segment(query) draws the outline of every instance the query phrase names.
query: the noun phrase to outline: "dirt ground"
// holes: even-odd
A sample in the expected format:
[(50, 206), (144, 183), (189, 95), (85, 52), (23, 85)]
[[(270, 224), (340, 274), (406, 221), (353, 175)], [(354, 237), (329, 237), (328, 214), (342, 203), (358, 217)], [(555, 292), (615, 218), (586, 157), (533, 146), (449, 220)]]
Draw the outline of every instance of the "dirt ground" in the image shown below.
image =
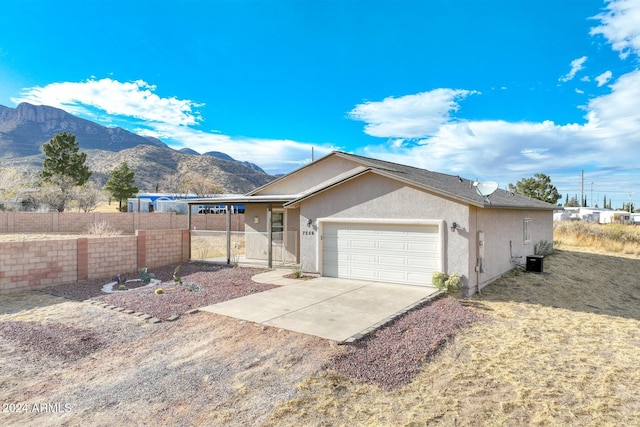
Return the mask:
[[(0, 424), (5, 425), (232, 425), (296, 426), (373, 425), (469, 425), (560, 425), (583, 426), (640, 425), (640, 280), (637, 275), (640, 259), (587, 252), (565, 247), (544, 259), (545, 274), (513, 272), (483, 290), (482, 294), (463, 302), (484, 319), (463, 330), (435, 356), (422, 362), (417, 377), (408, 383), (390, 390), (363, 382), (331, 368), (331, 360), (349, 349), (316, 338), (205, 313), (183, 315), (178, 321), (153, 324), (133, 316), (82, 303), (39, 293), (0, 302), (0, 323), (23, 322), (64, 329), (80, 339), (93, 340), (91, 354), (73, 356), (73, 345), (45, 357), (41, 353), (27, 351), (18, 343), (0, 337)], [(43, 340), (46, 350), (46, 327), (34, 339)], [(26, 309), (21, 311), (6, 308), (13, 306)]]

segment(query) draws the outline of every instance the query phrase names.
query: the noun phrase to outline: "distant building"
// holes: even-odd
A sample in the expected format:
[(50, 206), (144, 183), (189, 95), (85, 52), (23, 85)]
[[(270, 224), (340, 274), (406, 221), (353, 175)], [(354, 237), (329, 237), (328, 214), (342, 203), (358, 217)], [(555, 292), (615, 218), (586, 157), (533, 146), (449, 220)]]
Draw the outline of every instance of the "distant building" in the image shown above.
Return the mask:
[[(565, 207), (563, 211), (558, 211), (554, 212), (554, 221), (579, 220), (587, 222), (606, 224), (611, 224), (615, 223), (620, 224), (632, 223), (632, 216), (628, 212), (616, 210), (604, 209), (585, 207)], [(636, 223), (640, 223), (640, 218), (638, 218)]]
[[(139, 193), (136, 198), (128, 198), (127, 205), (128, 212), (176, 212), (180, 214), (188, 214), (188, 208), (187, 200), (197, 199), (197, 195), (189, 194), (148, 193)], [(226, 205), (192, 205), (192, 214), (226, 214)], [(232, 205), (230, 208), (232, 214), (244, 213), (245, 205)]]

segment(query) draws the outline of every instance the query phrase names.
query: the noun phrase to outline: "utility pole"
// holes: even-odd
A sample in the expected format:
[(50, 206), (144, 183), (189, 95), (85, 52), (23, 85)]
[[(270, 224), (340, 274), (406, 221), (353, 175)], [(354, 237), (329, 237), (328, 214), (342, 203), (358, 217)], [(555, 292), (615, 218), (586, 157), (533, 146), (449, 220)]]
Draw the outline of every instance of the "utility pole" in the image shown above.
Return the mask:
[(584, 170), (582, 170), (581, 173), (581, 197), (580, 206), (583, 207), (584, 207), (585, 203), (584, 196)]
[(593, 207), (594, 206), (593, 199), (593, 182), (591, 182), (591, 193), (590, 198), (591, 202), (590, 203), (590, 207)]

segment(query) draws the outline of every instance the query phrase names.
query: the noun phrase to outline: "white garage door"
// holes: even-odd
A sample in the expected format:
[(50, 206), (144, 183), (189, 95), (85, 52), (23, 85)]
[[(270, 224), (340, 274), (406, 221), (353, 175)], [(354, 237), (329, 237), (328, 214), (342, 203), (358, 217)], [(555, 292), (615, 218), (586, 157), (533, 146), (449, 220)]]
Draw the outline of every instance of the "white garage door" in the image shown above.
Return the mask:
[(410, 225), (339, 223), (328, 223), (324, 225), (322, 245), (324, 276), (377, 281), (425, 286), (430, 285), (433, 272), (440, 269), (440, 239), (437, 225)]

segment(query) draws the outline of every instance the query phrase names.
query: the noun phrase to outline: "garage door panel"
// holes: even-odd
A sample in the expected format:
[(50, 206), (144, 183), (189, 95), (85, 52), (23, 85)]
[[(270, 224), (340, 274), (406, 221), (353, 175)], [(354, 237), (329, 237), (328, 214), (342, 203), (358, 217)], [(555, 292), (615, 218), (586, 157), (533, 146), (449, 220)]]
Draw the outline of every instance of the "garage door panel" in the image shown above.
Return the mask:
[(377, 257), (378, 264), (383, 265), (390, 267), (405, 267), (408, 265), (407, 258), (400, 256), (395, 256), (385, 255)]
[(387, 250), (391, 251), (396, 250), (404, 250), (406, 249), (408, 244), (407, 242), (397, 241), (380, 241), (378, 247), (381, 250)]
[(346, 260), (352, 262), (350, 263), (365, 264), (370, 264), (372, 265), (378, 262), (378, 257), (374, 254), (366, 254), (362, 253), (364, 254), (353, 254), (350, 256), (346, 258)]
[(423, 283), (427, 285), (431, 285), (432, 283), (432, 273), (426, 272), (427, 271), (423, 272), (408, 272), (407, 274), (407, 278), (406, 278), (408, 282), (416, 282)]
[(406, 272), (400, 271), (386, 270), (388, 271), (381, 271), (377, 278), (372, 280), (389, 282), (394, 283), (405, 283), (408, 278)]
[[(363, 239), (353, 239), (348, 242), (351, 243), (345, 246), (348, 247), (355, 249), (354, 250), (360, 249), (364, 249), (368, 250), (371, 249), (375, 249), (377, 246), (375, 241)], [(342, 247), (344, 246), (340, 246), (338, 247)]]
[(431, 285), (431, 274), (437, 270), (440, 261), (438, 227), (434, 225), (426, 226), (422, 225), (334, 223), (325, 225), (323, 232), (323, 274), (328, 276), (419, 285)]

